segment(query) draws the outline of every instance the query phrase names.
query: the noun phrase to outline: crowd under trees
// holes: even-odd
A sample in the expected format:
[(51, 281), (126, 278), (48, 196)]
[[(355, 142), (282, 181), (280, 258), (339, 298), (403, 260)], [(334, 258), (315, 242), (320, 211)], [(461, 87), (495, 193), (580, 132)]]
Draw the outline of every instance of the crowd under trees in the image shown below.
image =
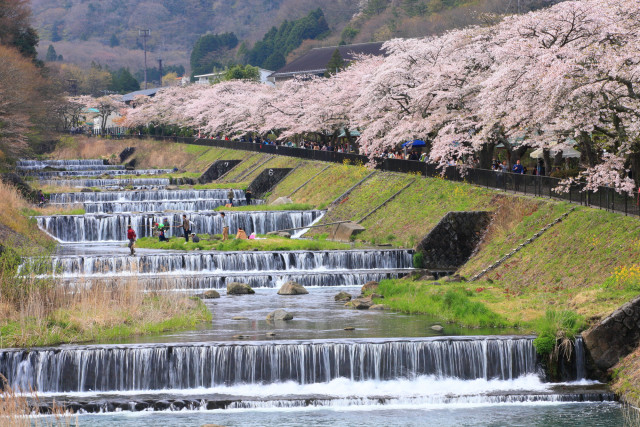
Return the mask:
[(586, 170), (577, 178), (593, 189), (601, 185), (613, 186), (620, 192), (632, 193), (637, 185), (627, 172), (633, 171), (636, 180), (640, 169), (640, 8), (635, 0), (584, 0), (564, 2), (540, 11), (508, 17), (493, 26), (468, 28), (425, 39), (397, 39), (386, 42), (387, 57), (362, 58), (343, 71), (329, 78), (296, 79), (285, 82), (277, 88), (246, 81), (230, 81), (211, 86), (167, 89), (146, 104), (128, 112), (127, 121), (130, 126), (169, 125), (195, 129), (210, 135), (239, 135), (249, 131), (264, 133), (275, 131), (283, 138), (312, 133), (330, 133), (341, 128), (360, 129), (358, 142), (361, 152), (374, 156), (407, 140), (416, 138), (428, 141), (430, 161), (443, 165), (453, 162), (469, 165), (478, 160), (487, 168), (497, 144), (504, 144), (513, 163), (529, 148), (542, 148), (546, 162), (554, 150), (576, 146), (586, 159)]

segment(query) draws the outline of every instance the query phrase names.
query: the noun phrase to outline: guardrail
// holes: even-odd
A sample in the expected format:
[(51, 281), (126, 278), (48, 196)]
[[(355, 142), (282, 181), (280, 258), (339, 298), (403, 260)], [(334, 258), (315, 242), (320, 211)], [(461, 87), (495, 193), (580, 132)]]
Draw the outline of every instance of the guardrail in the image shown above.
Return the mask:
[[(449, 166), (444, 171), (433, 164), (415, 161), (395, 159), (377, 159), (376, 169), (384, 171), (419, 174), (426, 177), (441, 177), (448, 180), (464, 182), (484, 187), (541, 197), (547, 197), (631, 215), (640, 216), (639, 204), (636, 199), (627, 195), (617, 193), (612, 187), (599, 187), (598, 191), (583, 191), (580, 185), (572, 185), (568, 192), (560, 193), (553, 191), (562, 180), (552, 177), (507, 173), (469, 167), (464, 175), (457, 167)], [(288, 147), (269, 144), (182, 137), (136, 135), (111, 135), (112, 139), (145, 139), (149, 138), (180, 143), (266, 153), (334, 163), (365, 164), (369, 163), (369, 158), (363, 155)]]

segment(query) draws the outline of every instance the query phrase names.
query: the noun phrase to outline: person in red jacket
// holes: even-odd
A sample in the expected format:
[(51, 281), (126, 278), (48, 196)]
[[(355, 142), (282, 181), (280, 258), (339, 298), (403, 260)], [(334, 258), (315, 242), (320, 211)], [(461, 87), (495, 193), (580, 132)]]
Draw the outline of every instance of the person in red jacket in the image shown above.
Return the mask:
[(129, 242), (128, 246), (131, 252), (131, 256), (135, 255), (135, 249), (134, 251), (135, 242), (137, 237), (135, 231), (133, 230), (131, 225), (128, 225), (127, 236)]

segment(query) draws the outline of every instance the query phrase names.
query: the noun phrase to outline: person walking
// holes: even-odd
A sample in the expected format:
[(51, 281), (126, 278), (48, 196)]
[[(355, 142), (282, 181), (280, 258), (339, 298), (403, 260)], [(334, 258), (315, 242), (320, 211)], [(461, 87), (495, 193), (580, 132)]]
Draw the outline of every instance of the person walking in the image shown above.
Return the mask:
[(183, 214), (182, 225), (182, 227), (185, 239), (185, 243), (189, 243), (189, 237), (191, 233), (191, 221), (188, 220), (186, 214)]
[(224, 212), (223, 211), (220, 215), (222, 220), (222, 240), (224, 241), (228, 240), (229, 228), (229, 222)]
[(250, 189), (248, 187), (245, 191), (245, 196), (246, 204), (247, 206), (251, 205), (252, 193)]
[(127, 237), (129, 241), (129, 242), (128, 246), (130, 250), (130, 253), (133, 257), (135, 254), (135, 242), (137, 238), (137, 236), (131, 225), (128, 225), (127, 233)]
[(234, 192), (231, 188), (228, 192), (227, 197), (228, 195), (229, 203), (232, 207), (233, 205)]

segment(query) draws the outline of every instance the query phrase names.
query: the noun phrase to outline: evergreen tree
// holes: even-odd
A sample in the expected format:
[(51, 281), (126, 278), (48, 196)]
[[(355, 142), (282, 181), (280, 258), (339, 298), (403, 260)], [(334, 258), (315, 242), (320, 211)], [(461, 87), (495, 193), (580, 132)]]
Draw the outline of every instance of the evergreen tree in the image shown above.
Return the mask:
[(57, 42), (62, 40), (61, 29), (61, 27), (65, 24), (61, 21), (57, 21), (53, 24), (52, 28), (51, 39), (52, 42)]
[(286, 60), (283, 54), (279, 52), (274, 52), (265, 60), (262, 67), (268, 70), (276, 71), (286, 65)]
[(112, 48), (120, 45), (120, 42), (115, 33), (113, 34), (112, 34), (109, 42), (109, 46), (112, 47)]
[(256, 42), (253, 48), (247, 52), (245, 59), (250, 64), (272, 70), (276, 70), (284, 66), (286, 62), (284, 58), (292, 51), (299, 47), (304, 39), (316, 39), (323, 36), (329, 32), (329, 28), (322, 10), (318, 9), (310, 12), (307, 16), (294, 21), (285, 20), (279, 27), (272, 27), (265, 35), (261, 41)]
[(192, 51), (190, 59), (190, 63), (193, 75), (204, 74), (210, 73), (215, 67), (221, 67), (220, 61), (216, 60), (217, 54), (235, 48), (238, 44), (238, 39), (234, 33), (225, 33), (223, 34), (208, 34), (200, 37), (196, 42)]
[(127, 68), (120, 68), (120, 69), (112, 73), (111, 83), (108, 88), (109, 90), (120, 93), (126, 93), (135, 91), (140, 90), (140, 85), (139, 83)]
[(52, 62), (57, 61), (58, 57), (58, 55), (53, 45), (50, 44), (47, 51), (45, 58), (46, 61), (48, 62)]
[(345, 62), (340, 53), (339, 49), (337, 47), (333, 53), (327, 65), (327, 69), (325, 72), (325, 77), (330, 77), (328, 76), (334, 75), (341, 71), (345, 68)]

